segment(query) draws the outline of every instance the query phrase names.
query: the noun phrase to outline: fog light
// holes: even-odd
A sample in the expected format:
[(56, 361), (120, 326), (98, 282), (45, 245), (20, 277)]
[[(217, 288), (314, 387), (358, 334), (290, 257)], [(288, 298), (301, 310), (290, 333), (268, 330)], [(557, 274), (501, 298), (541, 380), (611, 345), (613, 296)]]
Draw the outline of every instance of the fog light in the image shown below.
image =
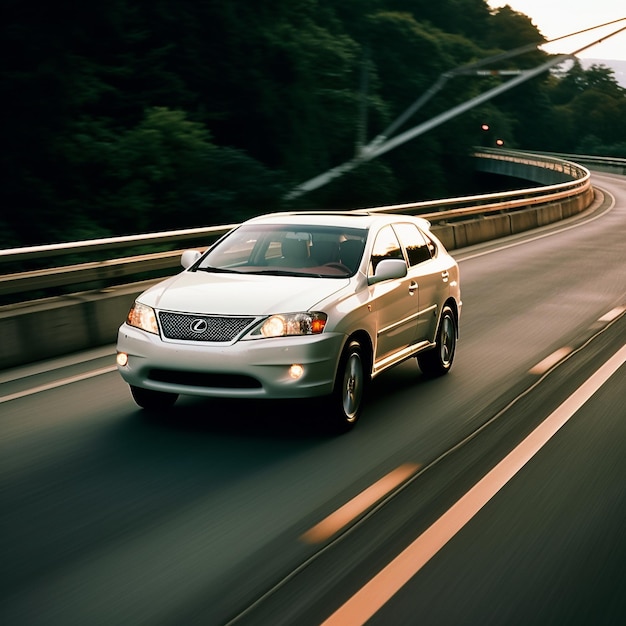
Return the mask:
[(304, 373), (304, 369), (302, 365), (298, 364), (294, 364), (290, 366), (289, 371), (289, 375), (292, 379), (296, 380), (300, 378), (303, 374)]
[(116, 361), (119, 366), (123, 367), (127, 365), (128, 361), (128, 356), (127, 354), (122, 352), (118, 352), (117, 354)]

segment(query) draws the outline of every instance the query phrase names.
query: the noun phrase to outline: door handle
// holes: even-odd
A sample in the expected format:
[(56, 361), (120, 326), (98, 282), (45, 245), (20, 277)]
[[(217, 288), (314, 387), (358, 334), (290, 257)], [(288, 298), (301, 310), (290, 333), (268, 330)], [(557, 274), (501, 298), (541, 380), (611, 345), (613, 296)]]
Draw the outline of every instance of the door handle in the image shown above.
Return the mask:
[(447, 282), (449, 278), (449, 272), (447, 271), (443, 271), (441, 275), (444, 282)]
[(413, 295), (418, 288), (418, 283), (414, 282), (416, 281), (411, 281), (409, 285), (409, 294), (412, 295)]

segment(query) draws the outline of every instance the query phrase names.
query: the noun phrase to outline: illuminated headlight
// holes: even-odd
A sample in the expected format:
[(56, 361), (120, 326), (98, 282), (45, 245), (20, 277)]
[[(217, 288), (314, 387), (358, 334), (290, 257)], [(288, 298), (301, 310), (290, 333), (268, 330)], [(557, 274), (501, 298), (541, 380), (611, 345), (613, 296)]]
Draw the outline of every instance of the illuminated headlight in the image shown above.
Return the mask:
[(130, 310), (127, 317), (127, 323), (131, 326), (137, 327), (147, 332), (159, 335), (159, 332), (155, 313), (152, 308), (136, 301)]
[(300, 313), (296, 313), (273, 315), (266, 319), (247, 335), (249, 338), (297, 336), (306, 335), (318, 334), (322, 332), (325, 326), (327, 318), (326, 314), (317, 312), (304, 312)]

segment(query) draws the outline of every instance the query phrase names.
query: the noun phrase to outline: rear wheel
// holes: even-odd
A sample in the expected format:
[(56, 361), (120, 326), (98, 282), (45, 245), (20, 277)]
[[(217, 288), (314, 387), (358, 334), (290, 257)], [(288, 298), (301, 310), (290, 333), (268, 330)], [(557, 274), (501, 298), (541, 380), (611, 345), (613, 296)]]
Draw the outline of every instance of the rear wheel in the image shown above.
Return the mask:
[(457, 329), (456, 318), (451, 308), (447, 306), (443, 309), (436, 337), (436, 346), (432, 349), (422, 352), (417, 355), (418, 364), (423, 373), (429, 376), (440, 376), (445, 374), (450, 370), (455, 356), (457, 336)]
[(362, 411), (365, 392), (368, 378), (366, 372), (362, 349), (359, 341), (353, 340), (346, 347), (342, 355), (335, 382), (335, 387), (332, 395), (329, 418), (332, 430), (339, 433), (349, 431), (358, 420)]
[(176, 401), (179, 395), (174, 393), (163, 392), (136, 387), (131, 385), (130, 388), (133, 398), (137, 405), (145, 409), (152, 411), (164, 410), (172, 406)]

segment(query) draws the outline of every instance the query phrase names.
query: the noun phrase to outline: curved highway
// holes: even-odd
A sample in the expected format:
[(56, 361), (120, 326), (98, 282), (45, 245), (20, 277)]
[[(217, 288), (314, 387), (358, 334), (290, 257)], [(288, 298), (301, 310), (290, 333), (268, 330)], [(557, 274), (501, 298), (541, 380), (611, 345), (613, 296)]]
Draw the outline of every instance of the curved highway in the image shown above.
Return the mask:
[(457, 359), (449, 376), (427, 381), (412, 360), (375, 379), (362, 421), (348, 436), (328, 437), (316, 429), (315, 408), (298, 403), (229, 402), (182, 398), (167, 419), (149, 420), (136, 407), (113, 365), (113, 347), (0, 373), (0, 623), (13, 626), (232, 624), (485, 624), (624, 623), (626, 604), (621, 584), (626, 574), (625, 497), (626, 381), (626, 178), (593, 172), (592, 181), (601, 192), (591, 210), (575, 219), (520, 236), (454, 252), (461, 265), (463, 309)]

